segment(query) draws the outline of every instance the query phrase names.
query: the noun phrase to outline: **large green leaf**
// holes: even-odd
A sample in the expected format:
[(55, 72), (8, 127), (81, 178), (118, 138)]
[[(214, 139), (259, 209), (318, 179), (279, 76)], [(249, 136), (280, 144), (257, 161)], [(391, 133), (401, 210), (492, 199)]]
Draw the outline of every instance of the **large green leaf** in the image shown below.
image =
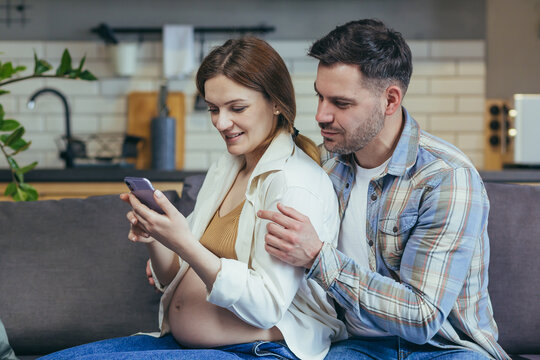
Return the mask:
[(26, 70), (26, 66), (18, 66), (14, 69), (14, 73), (19, 72)]
[(38, 162), (36, 161), (20, 169), (20, 171), (23, 175), (24, 174), (28, 172), (35, 168), (38, 164)]
[(13, 143), (20, 139), (24, 135), (25, 131), (24, 127), (19, 127), (9, 135), (9, 136), (4, 142), (6, 146), (10, 146)]
[(17, 184), (14, 182), (12, 182), (7, 185), (7, 186), (4, 193), (5, 196), (11, 196), (16, 193), (17, 189)]
[(20, 124), (20, 123), (13, 119), (5, 119), (7, 120), (3, 120), (0, 124), (0, 131), (10, 131), (14, 130), (21, 125)]
[(26, 150), (30, 147), (32, 142), (30, 140), (29, 142), (25, 142), (25, 144), (20, 147), (16, 149), (15, 149), (16, 151), (10, 156), (14, 156), (21, 152)]
[(16, 66), (15, 68), (11, 62), (7, 62), (3, 64), (0, 63), (0, 80), (9, 78), (11, 77), (18, 72), (25, 70), (27, 68), (24, 66)]
[(91, 73), (87, 69), (80, 74), (80, 78), (83, 80), (93, 81), (98, 79)]
[(52, 67), (47, 61), (40, 59), (38, 59), (37, 55), (34, 51), (34, 59), (35, 63), (34, 68), (34, 75), (39, 75), (51, 69), (52, 69)]
[(82, 70), (85, 62), (86, 56), (85, 54), (81, 60), (77, 69), (73, 71), (69, 74), (69, 77), (73, 79), (78, 78), (81, 76)]
[(72, 68), (71, 61), (72, 63), (71, 57), (68, 50), (66, 49), (65, 49), (62, 56), (61, 63), (58, 68), (56, 72), (57, 77), (58, 76), (62, 76), (71, 72)]
[(0, 80), (4, 79), (9, 78), (13, 75), (14, 71), (12, 70), (14, 70), (11, 62), (7, 62), (0, 66)]
[(80, 74), (82, 71), (84, 63), (85, 63), (86, 55), (84, 55), (79, 64), (79, 66), (77, 70), (78, 73)]
[(26, 193), (26, 197), (25, 201), (34, 201), (38, 199), (38, 193), (36, 189), (31, 185), (24, 183), (19, 184), (19, 185), (22, 191), (23, 191)]
[(9, 144), (9, 147), (12, 149), (17, 151), (24, 147), (28, 144), (24, 139), (20, 138), (15, 141)]
[(15, 201), (26, 201), (28, 196), (27, 197), (27, 193), (21, 189), (22, 188), (17, 187), (16, 192), (13, 197)]

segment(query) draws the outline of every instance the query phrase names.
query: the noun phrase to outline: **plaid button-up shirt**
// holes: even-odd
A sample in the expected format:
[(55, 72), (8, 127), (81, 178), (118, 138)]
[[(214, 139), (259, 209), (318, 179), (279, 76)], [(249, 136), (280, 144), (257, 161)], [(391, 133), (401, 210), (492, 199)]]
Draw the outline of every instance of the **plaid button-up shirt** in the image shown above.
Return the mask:
[[(358, 265), (349, 257), (328, 244), (324, 245), (308, 275), (319, 283), (346, 311), (353, 312), (366, 326), (398, 336), (415, 343), (429, 343), (438, 347), (463, 346), (498, 359), (510, 359), (497, 342), (498, 333), (488, 292), (489, 241), (487, 231), (489, 201), (480, 176), (468, 158), (455, 147), (421, 130), (415, 120), (403, 108), (405, 123), (400, 139), (385, 171), (370, 182), (367, 198), (366, 234), (358, 234), (358, 241), (366, 241), (371, 247), (370, 268)], [(322, 162), (332, 181), (339, 200), (341, 217), (343, 217), (355, 179), (354, 155), (340, 155), (329, 153), (323, 150)]]

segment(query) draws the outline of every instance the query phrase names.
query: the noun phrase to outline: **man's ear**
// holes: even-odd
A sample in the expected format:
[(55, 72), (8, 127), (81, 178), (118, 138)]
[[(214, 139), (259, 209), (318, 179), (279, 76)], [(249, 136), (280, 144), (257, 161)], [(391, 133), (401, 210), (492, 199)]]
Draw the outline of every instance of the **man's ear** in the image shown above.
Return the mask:
[(384, 95), (386, 100), (385, 115), (389, 116), (394, 114), (398, 110), (401, 108), (401, 103), (403, 96), (402, 90), (399, 86), (395, 85), (390, 85), (385, 91)]

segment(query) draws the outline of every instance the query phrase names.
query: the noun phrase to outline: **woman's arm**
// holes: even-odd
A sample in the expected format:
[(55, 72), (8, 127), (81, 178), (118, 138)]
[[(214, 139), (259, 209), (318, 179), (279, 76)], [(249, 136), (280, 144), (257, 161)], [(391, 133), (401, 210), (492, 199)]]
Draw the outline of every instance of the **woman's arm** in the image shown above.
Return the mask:
[[(304, 270), (285, 263), (268, 254), (265, 248), (266, 225), (268, 221), (256, 218), (255, 222), (254, 237), (251, 259), (251, 268), (246, 264), (239, 261), (225, 259), (221, 260), (222, 266), (207, 300), (217, 305), (226, 308), (251, 325), (261, 328), (270, 328), (278, 323), (283, 317), (290, 306), (299, 288), (304, 280)], [(337, 204), (323, 204), (320, 197), (301, 187), (287, 187), (282, 177), (278, 176), (270, 185), (268, 191), (260, 196), (266, 198), (262, 206), (266, 209), (275, 210), (278, 202), (301, 209), (317, 226), (321, 239), (328, 239), (329, 235), (325, 233), (325, 218), (324, 213), (334, 210), (337, 220)], [(333, 224), (335, 232), (331, 242), (337, 237), (339, 221)], [(250, 234), (238, 234), (242, 236), (253, 236)]]
[(186, 219), (159, 190), (155, 190), (154, 197), (157, 203), (166, 214), (161, 215), (145, 206), (133, 195), (129, 194), (129, 200), (133, 208), (132, 216), (134, 220), (153, 241), (149, 241), (148, 245), (152, 261), (152, 267), (161, 283), (160, 273), (169, 284), (179, 270), (178, 255), (191, 266), (202, 280), (210, 291), (221, 266), (219, 258), (199, 243), (192, 233)]
[[(129, 211), (126, 216), (131, 225), (130, 231), (127, 237), (134, 242), (145, 243), (149, 252), (151, 261), (151, 270), (157, 281), (156, 286), (161, 290), (171, 282), (174, 278), (179, 269), (179, 260), (178, 255), (157, 241), (147, 233), (148, 232), (140, 222), (133, 211)], [(131, 205), (132, 207), (138, 203), (138, 199), (134, 196), (126, 193), (120, 195), (120, 198)]]
[(158, 281), (161, 288), (170, 284), (176, 275), (180, 267), (180, 264), (178, 255), (157, 241), (155, 239), (152, 243), (147, 243), (147, 248), (149, 252), (151, 261), (151, 269)]

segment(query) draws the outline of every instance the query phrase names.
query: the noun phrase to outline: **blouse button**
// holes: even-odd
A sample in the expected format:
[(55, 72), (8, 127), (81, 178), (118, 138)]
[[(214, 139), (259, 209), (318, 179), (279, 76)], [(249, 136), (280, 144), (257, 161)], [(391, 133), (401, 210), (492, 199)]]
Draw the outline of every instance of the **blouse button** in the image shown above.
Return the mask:
[(398, 227), (396, 226), (393, 227), (393, 232), (396, 233), (398, 232)]
[(376, 199), (377, 201), (377, 196), (374, 192), (371, 196), (371, 200), (375, 201)]
[(374, 242), (371, 240), (370, 239), (368, 243), (370, 247), (373, 246)]

